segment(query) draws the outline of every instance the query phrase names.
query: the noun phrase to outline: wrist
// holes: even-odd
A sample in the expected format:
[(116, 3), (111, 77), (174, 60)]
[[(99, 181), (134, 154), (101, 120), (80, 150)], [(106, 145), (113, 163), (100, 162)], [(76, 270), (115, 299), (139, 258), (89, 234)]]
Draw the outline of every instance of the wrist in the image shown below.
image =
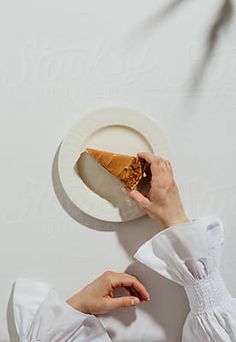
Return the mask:
[(163, 220), (163, 222), (164, 228), (168, 228), (175, 225), (182, 224), (190, 222), (189, 221), (188, 217), (186, 215), (182, 215), (184, 216), (173, 218), (169, 218), (165, 220)]
[(85, 314), (89, 314), (89, 311), (87, 307), (83, 301), (80, 295), (80, 293), (77, 293), (77, 294), (73, 296), (66, 301), (67, 303), (68, 304), (76, 310), (81, 312)]

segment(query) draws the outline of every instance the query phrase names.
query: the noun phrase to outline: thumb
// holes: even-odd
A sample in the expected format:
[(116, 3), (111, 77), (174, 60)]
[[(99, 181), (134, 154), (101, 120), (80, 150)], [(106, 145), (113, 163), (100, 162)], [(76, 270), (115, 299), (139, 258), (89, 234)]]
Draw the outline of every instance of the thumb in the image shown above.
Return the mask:
[(129, 194), (132, 199), (141, 207), (144, 209), (147, 209), (151, 203), (149, 199), (141, 194), (140, 192), (136, 190), (132, 190)]
[(110, 298), (109, 297), (107, 304), (107, 308), (108, 310), (112, 310), (118, 308), (127, 307), (131, 307), (136, 305), (140, 303), (140, 299), (134, 296), (122, 296), (124, 297)]

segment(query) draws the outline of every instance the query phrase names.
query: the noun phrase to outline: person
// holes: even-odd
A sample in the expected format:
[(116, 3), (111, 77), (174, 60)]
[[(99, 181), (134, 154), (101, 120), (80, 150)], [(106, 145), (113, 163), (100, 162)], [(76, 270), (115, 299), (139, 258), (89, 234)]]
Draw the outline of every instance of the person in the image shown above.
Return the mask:
[[(223, 230), (221, 221), (216, 216), (193, 220), (188, 219), (182, 204), (178, 188), (174, 179), (173, 172), (170, 162), (154, 155), (145, 152), (138, 155), (149, 163), (152, 176), (150, 191), (146, 197), (135, 189), (128, 194), (143, 208), (150, 217), (158, 222), (164, 228), (158, 234), (141, 246), (134, 256), (138, 260), (165, 277), (183, 286), (187, 294), (190, 306), (190, 312), (186, 320), (183, 331), (183, 342), (223, 342), (236, 341), (236, 301), (229, 293), (225, 285), (219, 270), (221, 248), (223, 241)], [(93, 341), (100, 342), (111, 341), (107, 333), (96, 316), (121, 307), (129, 307), (137, 305), (142, 301), (150, 300), (149, 294), (142, 283), (132, 275), (108, 271), (63, 303), (58, 296), (49, 286), (43, 283), (35, 283), (25, 279), (16, 280), (13, 300), (16, 325), (22, 341), (40, 341), (44, 342), (61, 341)], [(127, 296), (116, 298), (113, 294), (114, 288), (124, 288), (128, 290)]]

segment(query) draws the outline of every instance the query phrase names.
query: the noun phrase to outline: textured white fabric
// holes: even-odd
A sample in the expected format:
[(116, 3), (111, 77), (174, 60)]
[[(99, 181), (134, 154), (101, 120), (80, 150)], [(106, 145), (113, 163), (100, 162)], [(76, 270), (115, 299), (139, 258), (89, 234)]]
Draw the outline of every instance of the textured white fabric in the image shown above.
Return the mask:
[(99, 321), (95, 316), (84, 314), (75, 310), (66, 303), (60, 300), (55, 292), (45, 284), (24, 279), (20, 279), (16, 281), (13, 301), (15, 321), (17, 329), (21, 342), (73, 342), (71, 341), (82, 342), (88, 341), (95, 342), (108, 342), (110, 339), (105, 330)]
[(236, 300), (231, 297), (220, 274), (219, 267), (221, 252), (221, 247), (223, 243), (223, 230), (221, 222), (218, 218), (210, 217), (174, 226), (162, 231), (142, 246), (135, 255), (135, 258), (167, 278), (176, 282), (184, 286), (189, 300), (190, 308), (190, 312), (185, 323), (183, 334), (183, 342), (223, 342), (236, 341)]

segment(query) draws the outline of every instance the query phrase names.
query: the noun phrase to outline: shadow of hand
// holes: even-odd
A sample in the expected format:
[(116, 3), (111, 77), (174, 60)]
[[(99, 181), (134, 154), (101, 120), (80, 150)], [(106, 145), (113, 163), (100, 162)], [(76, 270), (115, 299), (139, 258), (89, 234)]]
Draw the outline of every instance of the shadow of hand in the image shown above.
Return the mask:
[(184, 290), (180, 285), (176, 284), (171, 281), (164, 278), (155, 272), (138, 262), (135, 262), (126, 269), (127, 273), (134, 275), (145, 285), (150, 295), (150, 301), (142, 304), (138, 307), (149, 315), (164, 329), (166, 337), (166, 341), (181, 341), (182, 337), (182, 330), (188, 311), (188, 302)]

